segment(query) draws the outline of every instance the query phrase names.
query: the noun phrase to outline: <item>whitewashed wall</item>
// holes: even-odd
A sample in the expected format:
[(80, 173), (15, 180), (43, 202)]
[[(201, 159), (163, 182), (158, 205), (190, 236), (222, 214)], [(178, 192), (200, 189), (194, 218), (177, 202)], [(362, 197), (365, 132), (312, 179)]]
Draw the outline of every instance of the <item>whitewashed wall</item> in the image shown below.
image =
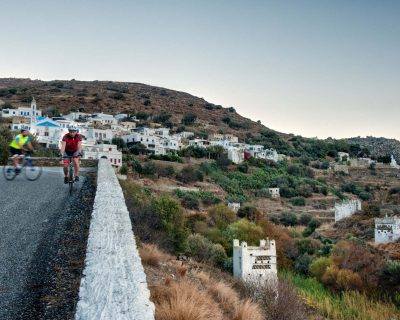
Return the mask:
[(150, 299), (150, 293), (148, 289), (145, 275), (138, 252), (123, 194), (115, 173), (107, 159), (99, 159), (98, 182), (91, 223), (86, 255), (84, 273), (80, 286), (79, 297), (75, 318), (77, 320), (154, 320), (154, 306)]

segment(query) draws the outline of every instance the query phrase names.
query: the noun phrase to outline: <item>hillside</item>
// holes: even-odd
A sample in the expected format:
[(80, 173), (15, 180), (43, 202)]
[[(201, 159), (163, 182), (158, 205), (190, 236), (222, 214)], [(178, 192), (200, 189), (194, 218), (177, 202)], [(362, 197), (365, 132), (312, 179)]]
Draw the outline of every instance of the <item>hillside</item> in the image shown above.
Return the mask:
[(360, 145), (362, 147), (367, 147), (371, 152), (371, 157), (379, 158), (386, 157), (393, 154), (397, 161), (400, 162), (400, 141), (394, 139), (390, 139), (382, 137), (364, 137), (366, 138), (359, 137), (355, 137), (347, 139), (348, 142)]
[(45, 113), (50, 114), (58, 113), (65, 114), (71, 111), (80, 111), (89, 113), (96, 112), (113, 113), (111, 114), (124, 113), (132, 114), (143, 113), (155, 117), (167, 114), (171, 116), (168, 120), (177, 126), (185, 114), (191, 113), (197, 116), (198, 129), (207, 129), (207, 132), (217, 132), (221, 130), (227, 133), (234, 133), (243, 139), (246, 137), (243, 128), (255, 135), (266, 129), (263, 125), (243, 117), (236, 112), (234, 108), (226, 108), (210, 103), (205, 100), (183, 92), (137, 83), (98, 81), (78, 81), (74, 80), (66, 81), (45, 81), (25, 79), (3, 78), (0, 82), (0, 107), (17, 107), (29, 103), (33, 95), (39, 106)]

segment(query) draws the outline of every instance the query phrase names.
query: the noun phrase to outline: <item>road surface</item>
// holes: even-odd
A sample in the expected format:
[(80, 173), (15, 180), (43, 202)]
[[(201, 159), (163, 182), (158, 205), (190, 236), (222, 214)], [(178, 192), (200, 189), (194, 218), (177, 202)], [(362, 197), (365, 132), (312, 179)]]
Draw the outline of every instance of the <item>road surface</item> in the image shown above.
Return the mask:
[[(1, 171), (0, 176), (0, 319), (4, 320), (13, 319), (23, 319), (28, 318), (20, 313), (26, 303), (25, 299), (30, 286), (29, 277), (35, 265), (35, 260), (42, 255), (41, 248), (57, 222), (58, 218), (63, 212), (70, 199), (67, 186), (63, 184), (63, 176), (60, 168), (44, 168), (43, 173), (39, 180), (32, 182), (25, 179), (22, 174), (13, 181), (6, 181)], [(81, 186), (82, 181), (75, 185), (78, 191)]]

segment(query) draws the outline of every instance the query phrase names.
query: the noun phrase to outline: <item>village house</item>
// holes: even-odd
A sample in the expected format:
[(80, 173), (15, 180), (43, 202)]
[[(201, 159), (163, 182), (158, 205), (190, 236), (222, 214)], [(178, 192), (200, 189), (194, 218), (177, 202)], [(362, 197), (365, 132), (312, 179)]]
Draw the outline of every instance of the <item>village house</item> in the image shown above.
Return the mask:
[(90, 124), (97, 125), (108, 125), (117, 124), (118, 122), (114, 117), (113, 115), (102, 113), (94, 113), (96, 114), (92, 114), (88, 119), (88, 121)]
[(338, 152), (338, 158), (339, 162), (347, 161), (351, 158), (350, 157), (349, 153), (343, 152)]
[(116, 145), (106, 144), (96, 144), (96, 145), (89, 146), (91, 145), (85, 146), (83, 146), (83, 159), (87, 159), (96, 160), (103, 158), (105, 158), (109, 160), (111, 164), (115, 167), (121, 167), (122, 165), (122, 152), (118, 151), (117, 147)]
[(280, 188), (268, 188), (268, 192), (272, 199), (273, 198), (280, 198)]
[(228, 209), (229, 207), (232, 211), (237, 212), (238, 212), (241, 206), (241, 204), (237, 202), (228, 202)]
[(237, 143), (238, 141), (238, 137), (231, 134), (219, 134), (215, 133), (210, 135), (209, 138), (210, 141), (228, 141), (232, 143)]
[(3, 118), (18, 117), (24, 117), (29, 118), (38, 116), (42, 116), (42, 111), (37, 109), (36, 101), (33, 97), (31, 102), (30, 107), (18, 107), (17, 109), (13, 109), (7, 108), (1, 110), (1, 115)]
[(234, 147), (229, 147), (227, 150), (228, 155), (228, 159), (232, 161), (233, 163), (238, 164), (242, 163), (244, 160), (244, 150), (240, 148)]
[(335, 222), (339, 221), (352, 215), (358, 211), (362, 210), (362, 204), (360, 200), (358, 199), (350, 199), (352, 200), (347, 200), (343, 201), (340, 203), (335, 203)]
[(233, 273), (234, 277), (257, 284), (267, 281), (275, 284), (277, 280), (277, 265), (276, 246), (274, 240), (260, 240), (260, 246), (248, 246), (246, 242), (239, 243), (238, 239), (233, 240), (233, 241)]

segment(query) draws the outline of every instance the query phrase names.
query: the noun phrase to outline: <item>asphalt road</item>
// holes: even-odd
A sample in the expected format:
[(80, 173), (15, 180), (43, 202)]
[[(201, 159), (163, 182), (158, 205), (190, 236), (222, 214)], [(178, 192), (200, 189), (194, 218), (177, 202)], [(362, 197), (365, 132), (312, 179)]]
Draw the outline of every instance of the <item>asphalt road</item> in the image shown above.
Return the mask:
[[(45, 168), (39, 180), (32, 182), (26, 180), (23, 176), (19, 176), (13, 181), (6, 181), (0, 171), (0, 319), (5, 320), (23, 318), (18, 315), (18, 309), (24, 305), (24, 298), (29, 287), (29, 276), (32, 271), (33, 260), (38, 256), (41, 244), (52, 229), (58, 218), (62, 214), (69, 200), (68, 186), (64, 185), (61, 168)], [(82, 181), (76, 184), (76, 191), (82, 186)]]

